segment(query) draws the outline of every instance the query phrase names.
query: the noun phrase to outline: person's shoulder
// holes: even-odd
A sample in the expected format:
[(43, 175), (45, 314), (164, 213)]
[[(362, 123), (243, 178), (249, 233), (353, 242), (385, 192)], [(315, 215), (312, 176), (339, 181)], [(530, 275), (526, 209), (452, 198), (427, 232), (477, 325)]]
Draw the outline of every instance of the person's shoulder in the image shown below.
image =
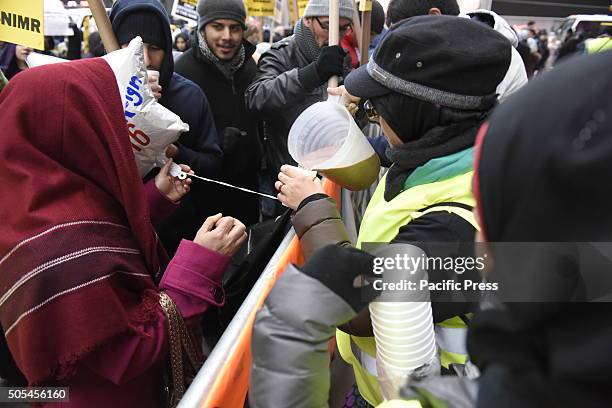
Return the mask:
[(287, 37), (277, 42), (272, 44), (269, 51), (267, 52), (270, 52), (270, 50), (282, 50), (292, 44), (294, 40), (294, 35)]
[(195, 51), (193, 47), (192, 47), (180, 55), (175, 62), (175, 69), (186, 69), (190, 68), (197, 63), (197, 59), (195, 57)]
[(179, 89), (183, 92), (198, 95), (204, 96), (204, 94), (200, 87), (193, 81), (174, 71), (172, 78), (172, 83)]
[(197, 84), (190, 80), (175, 72), (172, 77), (172, 80), (170, 84), (170, 88), (168, 91), (172, 99), (183, 104), (188, 105), (194, 108), (197, 108), (204, 104), (208, 104), (205, 95), (202, 90)]

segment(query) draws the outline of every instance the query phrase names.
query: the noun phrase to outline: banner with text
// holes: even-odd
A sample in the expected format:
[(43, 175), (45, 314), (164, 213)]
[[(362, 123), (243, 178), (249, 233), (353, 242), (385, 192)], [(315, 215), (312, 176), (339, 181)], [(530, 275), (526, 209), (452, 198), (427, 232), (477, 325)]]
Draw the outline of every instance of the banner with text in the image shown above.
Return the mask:
[(246, 10), (248, 16), (255, 16), (259, 17), (264, 16), (275, 16), (275, 0), (244, 0)]
[(175, 0), (171, 11), (171, 15), (177, 18), (185, 20), (194, 24), (197, 24), (198, 16), (196, 9), (198, 0)]
[(0, 41), (4, 41), (31, 47), (40, 50), (44, 50), (44, 29), (43, 25), (44, 15), (44, 11), (43, 0), (30, 0), (26, 1), (20, 0), (2, 0), (0, 4)]

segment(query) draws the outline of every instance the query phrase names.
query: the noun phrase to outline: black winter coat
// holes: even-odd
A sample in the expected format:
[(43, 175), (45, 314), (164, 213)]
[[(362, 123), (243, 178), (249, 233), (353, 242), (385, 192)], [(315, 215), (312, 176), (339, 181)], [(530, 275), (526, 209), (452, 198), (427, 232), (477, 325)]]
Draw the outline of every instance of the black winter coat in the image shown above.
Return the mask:
[[(289, 130), (299, 115), (307, 108), (317, 102), (327, 100), (327, 80), (319, 78), (313, 62), (309, 60), (300, 48), (295, 36), (291, 36), (275, 44), (265, 53), (260, 58), (255, 79), (248, 89), (245, 96), (248, 108), (261, 115), (265, 122), (264, 129), (265, 137), (264, 146), (267, 164), (269, 168), (269, 175), (276, 176), (282, 164), (296, 164), (288, 153), (287, 142)], [(345, 76), (350, 70), (350, 58), (348, 55), (345, 64)]]
[[(218, 135), (224, 152), (223, 167), (220, 179), (234, 185), (251, 189), (257, 189), (257, 175), (261, 162), (261, 151), (259, 144), (256, 118), (245, 109), (244, 92), (255, 77), (256, 66), (252, 57), (255, 47), (244, 40), (246, 54), (243, 66), (234, 74), (233, 81), (227, 79), (216, 66), (203, 55), (197, 45), (184, 52), (175, 65), (175, 71), (199, 85), (207, 97), (212, 111)], [(253, 195), (207, 182), (206, 187), (208, 194), (207, 199), (197, 204), (211, 215), (219, 213), (237, 218), (248, 226), (259, 221), (259, 199)], [(234, 146), (226, 135), (225, 128), (236, 128), (245, 131)], [(194, 183), (204, 183), (196, 179)]]

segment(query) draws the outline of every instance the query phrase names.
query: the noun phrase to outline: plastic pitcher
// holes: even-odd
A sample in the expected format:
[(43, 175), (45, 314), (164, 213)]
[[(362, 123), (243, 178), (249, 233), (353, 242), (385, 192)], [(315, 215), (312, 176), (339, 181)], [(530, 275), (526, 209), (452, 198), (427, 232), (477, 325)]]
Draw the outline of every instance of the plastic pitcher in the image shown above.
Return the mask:
[(302, 168), (318, 171), (341, 186), (351, 190), (362, 190), (369, 187), (378, 177), (380, 168), (380, 162), (375, 152), (349, 113), (341, 104), (331, 101), (317, 102), (305, 110), (296, 120), (290, 130), (288, 138), (288, 150), (292, 157)]

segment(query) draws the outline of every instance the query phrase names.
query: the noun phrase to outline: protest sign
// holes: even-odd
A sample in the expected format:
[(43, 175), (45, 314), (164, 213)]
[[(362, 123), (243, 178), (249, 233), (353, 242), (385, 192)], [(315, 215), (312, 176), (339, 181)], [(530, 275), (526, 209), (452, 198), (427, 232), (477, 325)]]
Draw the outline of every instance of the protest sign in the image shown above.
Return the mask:
[(31, 47), (40, 50), (44, 50), (44, 26), (43, 28), (44, 13), (43, 0), (2, 0), (0, 7), (0, 41), (4, 41)]
[(197, 24), (198, 16), (196, 9), (198, 0), (175, 0), (171, 11), (171, 15), (177, 18), (185, 20), (193, 24)]
[(275, 0), (244, 0), (247, 15), (252, 16), (275, 16)]

